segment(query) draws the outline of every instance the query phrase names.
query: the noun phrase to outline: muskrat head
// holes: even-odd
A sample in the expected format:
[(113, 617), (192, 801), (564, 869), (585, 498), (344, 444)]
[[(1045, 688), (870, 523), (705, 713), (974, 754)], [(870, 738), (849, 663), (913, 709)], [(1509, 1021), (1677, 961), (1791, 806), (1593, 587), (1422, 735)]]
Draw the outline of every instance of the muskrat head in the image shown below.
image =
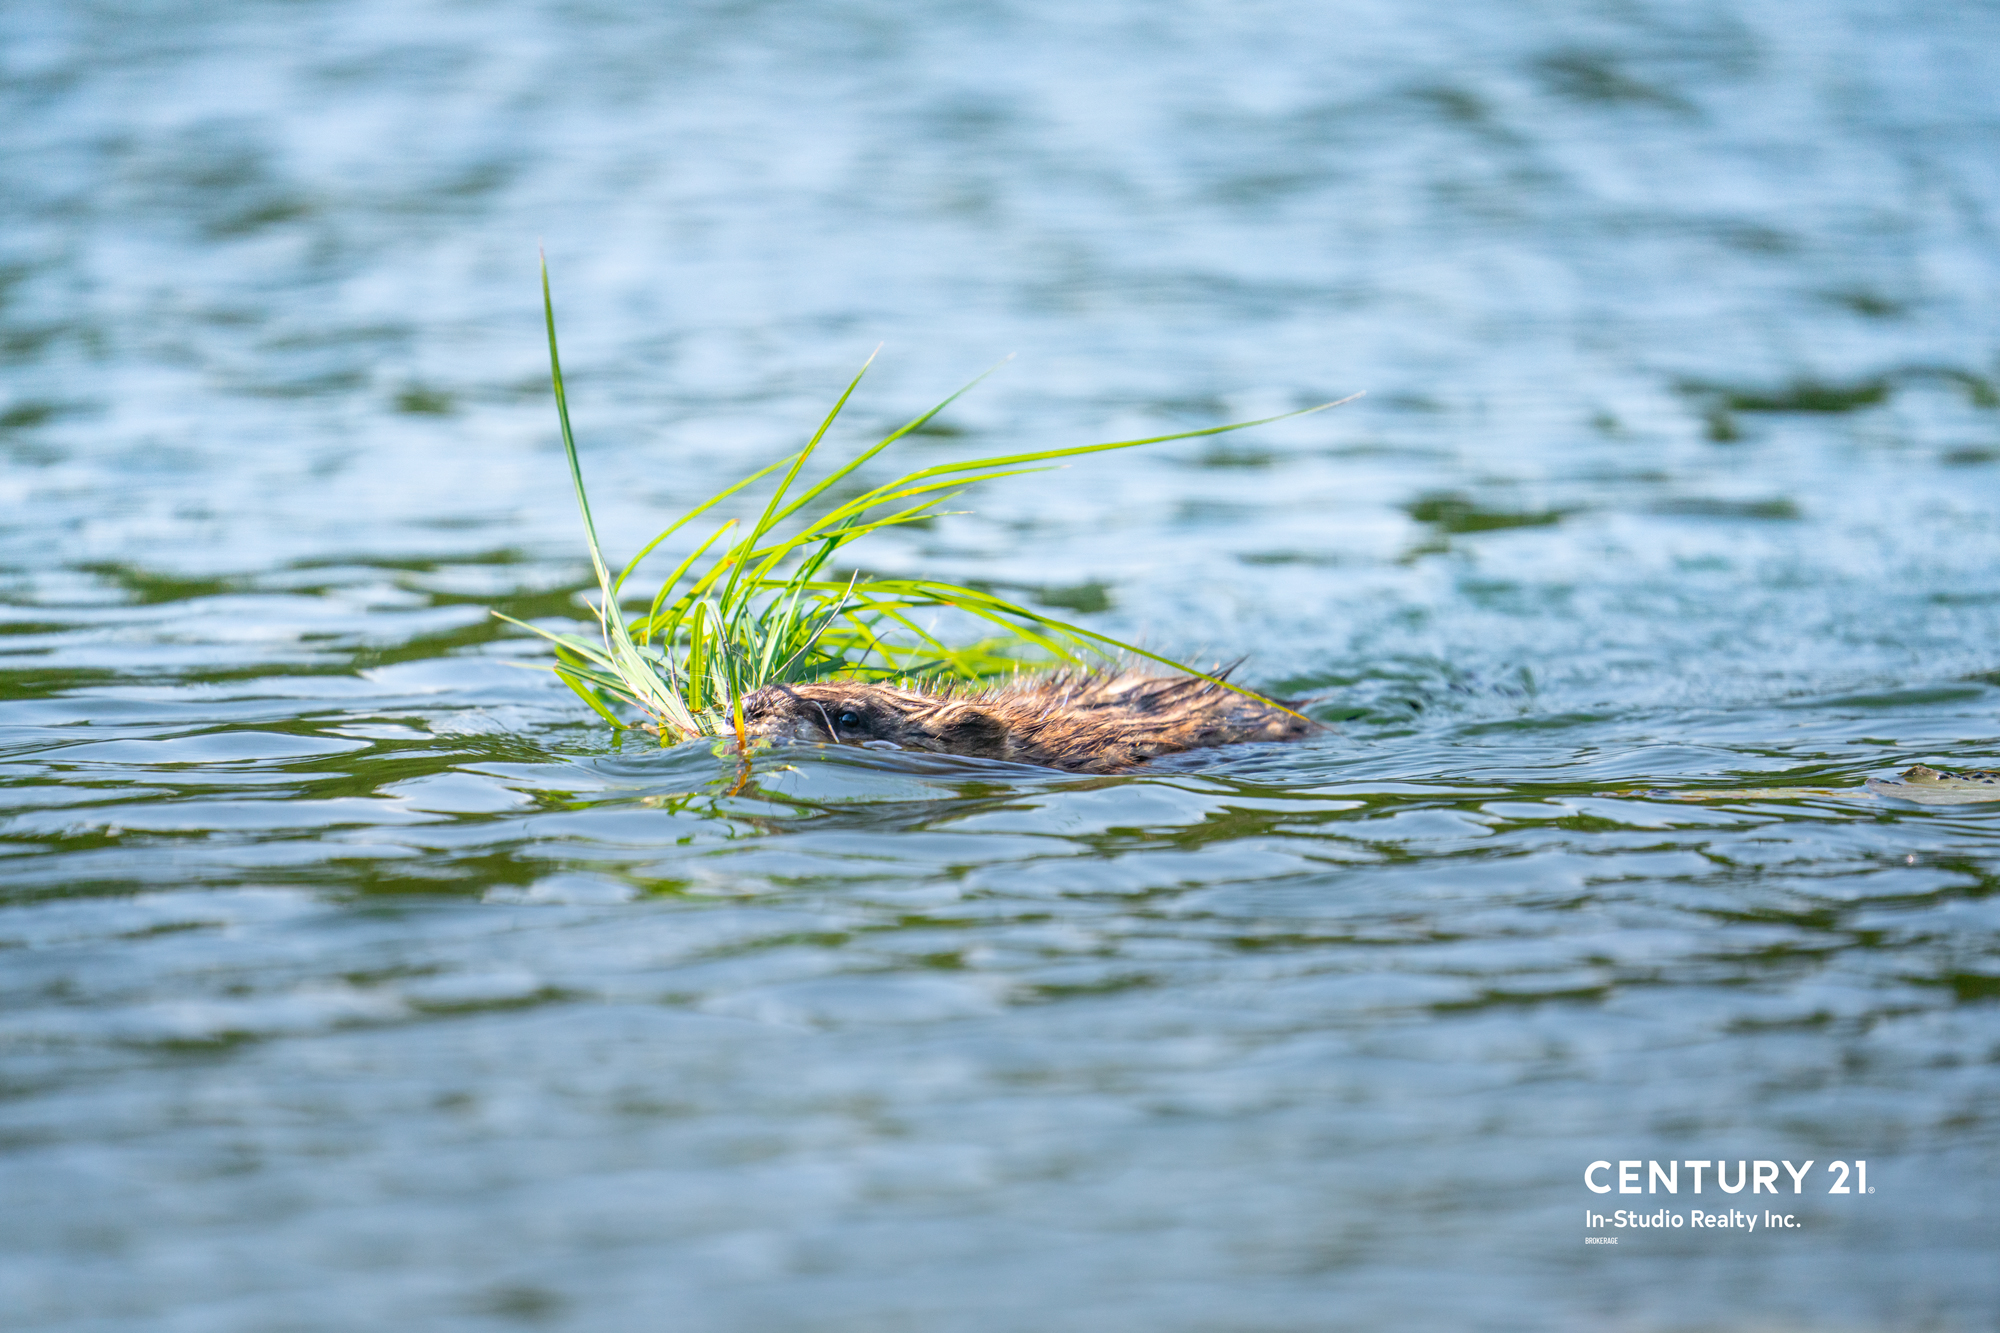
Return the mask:
[(756, 691), (743, 701), (746, 736), (776, 743), (840, 743), (876, 749), (899, 749), (995, 758), (1007, 757), (1007, 725), (977, 704), (866, 683), (822, 683), (791, 686), (773, 685)]

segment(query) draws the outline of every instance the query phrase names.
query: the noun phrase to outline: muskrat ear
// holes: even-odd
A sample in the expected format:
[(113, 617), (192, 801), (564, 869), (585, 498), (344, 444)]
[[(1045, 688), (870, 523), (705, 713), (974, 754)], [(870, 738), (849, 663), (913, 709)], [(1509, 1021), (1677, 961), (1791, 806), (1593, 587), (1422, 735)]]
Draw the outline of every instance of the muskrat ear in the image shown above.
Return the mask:
[(948, 753), (977, 757), (1006, 758), (1008, 730), (1005, 723), (993, 715), (975, 706), (966, 705), (950, 710), (938, 719), (936, 737)]

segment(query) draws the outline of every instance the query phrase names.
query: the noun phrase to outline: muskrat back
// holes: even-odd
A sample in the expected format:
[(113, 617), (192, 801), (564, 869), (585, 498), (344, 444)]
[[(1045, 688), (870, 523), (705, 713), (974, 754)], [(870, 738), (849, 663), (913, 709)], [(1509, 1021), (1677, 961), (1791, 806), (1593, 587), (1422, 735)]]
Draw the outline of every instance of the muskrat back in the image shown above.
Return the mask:
[(858, 682), (767, 686), (745, 698), (744, 719), (748, 736), (778, 742), (835, 743), (1011, 760), (1084, 773), (1119, 773), (1162, 755), (1227, 744), (1300, 739), (1320, 728), (1288, 709), (1195, 676), (1157, 677), (1134, 673), (1063, 672), (1030, 677), (987, 689), (930, 691)]

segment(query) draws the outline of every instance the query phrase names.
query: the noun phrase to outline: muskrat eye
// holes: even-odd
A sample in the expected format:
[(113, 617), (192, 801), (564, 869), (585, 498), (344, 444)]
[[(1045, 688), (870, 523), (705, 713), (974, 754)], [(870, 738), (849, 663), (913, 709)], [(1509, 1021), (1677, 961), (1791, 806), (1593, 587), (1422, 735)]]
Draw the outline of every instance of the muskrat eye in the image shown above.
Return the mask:
[(843, 710), (835, 716), (836, 725), (843, 729), (859, 729), (863, 724), (863, 719), (858, 713), (852, 710)]

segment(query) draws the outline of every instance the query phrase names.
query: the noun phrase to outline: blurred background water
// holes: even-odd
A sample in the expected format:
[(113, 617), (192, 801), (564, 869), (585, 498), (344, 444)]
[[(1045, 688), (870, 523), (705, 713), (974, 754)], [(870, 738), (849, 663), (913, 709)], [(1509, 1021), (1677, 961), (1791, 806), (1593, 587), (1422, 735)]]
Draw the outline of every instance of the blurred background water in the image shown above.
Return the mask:
[[(15, 3), (0, 24), (0, 1323), (32, 1329), (763, 1329), (1992, 1328), (2000, 1307), (1996, 809), (1858, 800), (1675, 800), (1700, 787), (1854, 786), (1914, 763), (2000, 764), (1999, 7), (1978, 3), (1049, 4)], [(486, 610), (557, 623), (588, 578), (548, 401), (534, 262), (548, 247), (583, 449), (610, 549), (629, 552), (675, 510), (796, 444), (874, 345), (887, 344), (835, 442), (852, 449), (1009, 353), (1017, 359), (908, 446), (910, 460), (1192, 428), (1368, 390), (1339, 411), (991, 487), (968, 514), (875, 546), (879, 568), (985, 581), (1174, 653), (1248, 658), (1247, 679), (1312, 699), (1325, 738), (1088, 780), (1005, 766), (787, 753), (732, 796), (727, 761), (612, 736)], [(1583, 1168), (1594, 1159), (1817, 1159), (1792, 1233), (1644, 1232), (1585, 1249)], [(1866, 1159), (1874, 1196), (1824, 1195), (1831, 1160)]]

